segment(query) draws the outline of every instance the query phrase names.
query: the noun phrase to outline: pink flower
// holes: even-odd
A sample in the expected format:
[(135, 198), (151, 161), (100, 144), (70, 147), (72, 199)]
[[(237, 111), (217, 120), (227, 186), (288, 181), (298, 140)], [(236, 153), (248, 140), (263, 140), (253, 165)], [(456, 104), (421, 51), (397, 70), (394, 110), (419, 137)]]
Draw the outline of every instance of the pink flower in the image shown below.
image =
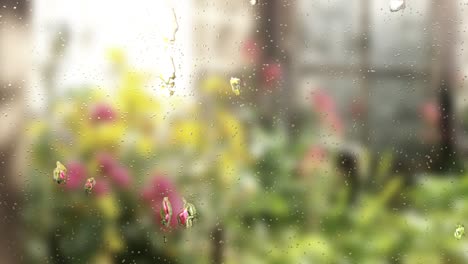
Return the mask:
[(130, 185), (131, 181), (130, 173), (129, 173), (128, 169), (118, 163), (116, 159), (112, 155), (108, 153), (99, 153), (97, 156), (97, 161), (99, 165), (101, 172), (104, 176), (108, 176), (114, 184), (121, 188), (126, 188)]
[(67, 164), (68, 172), (68, 180), (66, 183), (65, 187), (70, 190), (75, 190), (81, 187), (84, 181), (87, 177), (87, 174), (85, 165), (77, 161), (74, 161)]
[(317, 89), (316, 91), (312, 93), (312, 105), (314, 110), (320, 114), (320, 118), (323, 124), (329, 127), (339, 135), (343, 135), (343, 124), (338, 112), (335, 101), (325, 90), (321, 89)]
[(299, 165), (299, 171), (302, 176), (308, 175), (312, 173), (323, 166), (324, 162), (328, 159), (327, 151), (323, 146), (319, 145), (314, 145), (309, 148), (309, 149), (303, 158), (298, 165)]
[(322, 113), (331, 113), (336, 111), (336, 105), (334, 100), (325, 90), (321, 89), (317, 89), (316, 91), (312, 92), (312, 99), (313, 107), (317, 112)]
[(182, 211), (177, 215), (178, 221), (180, 225), (185, 227), (186, 228), (190, 228), (193, 226), (194, 222), (198, 217), (198, 214), (196, 209), (194, 205), (193, 204), (188, 202), (184, 199), (183, 198), (184, 203), (184, 207)]
[(253, 64), (258, 62), (261, 54), (260, 53), (260, 49), (257, 44), (257, 42), (253, 39), (247, 39), (244, 43), (242, 48), (242, 52), (243, 56), (247, 59), (249, 63), (253, 63)]
[(108, 181), (105, 179), (99, 179), (101, 180), (97, 181), (94, 187), (94, 193), (98, 196), (102, 196), (108, 194), (110, 191), (110, 187)]
[(86, 192), (86, 193), (90, 194), (91, 193), (93, 189), (96, 184), (96, 180), (92, 177), (88, 179), (87, 178), (86, 184), (85, 182), (84, 188)]
[(426, 123), (434, 127), (438, 126), (440, 119), (441, 115), (439, 107), (437, 103), (432, 101), (430, 102), (426, 102), (421, 108), (421, 113), (423, 118)]
[(168, 228), (173, 228), (173, 229), (177, 227), (177, 216), (174, 214), (170, 216), (166, 214), (161, 215), (161, 208), (162, 212), (166, 212), (167, 208), (163, 208), (163, 201), (166, 196), (171, 204), (173, 210), (178, 211), (183, 210), (183, 202), (181, 197), (178, 193), (174, 185), (170, 179), (161, 175), (157, 175), (152, 178), (150, 182), (142, 191), (142, 197), (148, 204), (152, 206), (153, 214), (157, 222), (161, 224), (163, 219), (169, 224), (166, 226), (162, 225), (163, 231), (168, 231)]
[(97, 156), (97, 160), (100, 167), (102, 173), (106, 175), (108, 175), (118, 164), (115, 159), (111, 154), (107, 153), (99, 153)]
[(271, 88), (276, 84), (282, 79), (283, 72), (282, 69), (281, 64), (277, 63), (270, 63), (265, 65), (262, 69), (262, 73), (264, 85), (268, 87), (266, 88)]
[(59, 174), (59, 178), (61, 181), (65, 181), (66, 175), (65, 177), (65, 172), (61, 171)]
[(353, 102), (352, 103), (350, 108), (352, 117), (355, 119), (361, 119), (367, 110), (366, 110), (367, 108), (365, 104), (359, 99), (358, 99)]
[(162, 205), (162, 209), (160, 209), (161, 224), (166, 228), (170, 226), (170, 221), (172, 217), (172, 207), (168, 197), (164, 197), (163, 200)]
[(93, 106), (91, 110), (90, 116), (92, 121), (97, 122), (107, 122), (115, 120), (117, 115), (115, 109), (114, 111), (113, 107), (105, 103), (101, 102)]
[(188, 210), (185, 207), (178, 215), (178, 220), (180, 225), (185, 226), (186, 226), (187, 222), (187, 220), (189, 216)]
[(143, 191), (143, 196), (147, 201), (151, 201), (155, 199), (156, 198), (161, 198), (161, 201), (163, 197), (168, 196), (174, 192), (175, 188), (175, 186), (170, 179), (165, 176), (161, 175), (155, 175), (152, 179), (151, 181)]
[(127, 188), (130, 184), (131, 179), (130, 176), (129, 172), (125, 167), (121, 166), (115, 166), (108, 174), (111, 179), (118, 187), (123, 188)]

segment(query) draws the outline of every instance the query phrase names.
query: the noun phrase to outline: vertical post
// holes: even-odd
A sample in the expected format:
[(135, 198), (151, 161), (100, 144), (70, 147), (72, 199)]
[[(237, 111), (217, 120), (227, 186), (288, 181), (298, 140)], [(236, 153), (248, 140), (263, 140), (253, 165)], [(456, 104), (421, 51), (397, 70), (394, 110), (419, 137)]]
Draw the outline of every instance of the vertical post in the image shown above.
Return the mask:
[(369, 100), (370, 94), (369, 79), (368, 81), (369, 75), (368, 71), (369, 69), (369, 47), (370, 39), (369, 28), (370, 4), (369, 0), (361, 0), (360, 27), (360, 47), (359, 52), (360, 69), (361, 75), (359, 79), (360, 90), (362, 101), (365, 106), (365, 110), (363, 114), (362, 120), (361, 141), (364, 144), (369, 144)]
[(9, 113), (0, 117), (0, 161), (0, 213), (1, 217), (0, 224), (0, 254), (2, 263), (16, 263), (21, 261), (21, 244), (20, 222), (21, 198), (18, 188), (21, 174), (18, 170), (19, 155), (24, 119), (24, 89), (27, 84), (29, 66), (28, 47), (30, 35), (30, 30), (28, 26), (30, 6), (28, 1), (0, 0), (0, 6), (5, 7), (0, 9), (0, 58), (0, 99), (0, 112)]
[(453, 54), (455, 42), (455, 27), (454, 23), (455, 11), (454, 3), (451, 1), (443, 1), (439, 2), (433, 2), (431, 7), (432, 15), (432, 44), (432, 81), (432, 87), (437, 93), (439, 100), (440, 116), (441, 116), (439, 124), (440, 138), (437, 161), (435, 169), (441, 171), (450, 171), (459, 167), (456, 151), (456, 142), (454, 130), (454, 123), (455, 113), (453, 99), (453, 89), (455, 86), (455, 62)]
[(358, 166), (357, 162), (356, 155), (349, 151), (344, 151), (340, 152), (338, 158), (337, 162), (337, 166), (340, 170), (346, 185), (349, 186), (348, 201), (350, 205), (356, 201), (359, 190), (359, 185)]
[(213, 242), (212, 251), (213, 249), (212, 256), (212, 263), (215, 264), (219, 264), (223, 263), (224, 239), (224, 229), (222, 225), (217, 224), (213, 230), (212, 231), (212, 237), (213, 235), (212, 244)]

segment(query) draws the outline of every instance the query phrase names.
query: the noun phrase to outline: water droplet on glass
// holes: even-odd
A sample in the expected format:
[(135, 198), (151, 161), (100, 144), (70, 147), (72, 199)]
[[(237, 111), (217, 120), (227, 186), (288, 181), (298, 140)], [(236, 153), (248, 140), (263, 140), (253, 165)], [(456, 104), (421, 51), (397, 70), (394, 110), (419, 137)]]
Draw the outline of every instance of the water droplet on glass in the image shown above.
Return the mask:
[(405, 9), (405, 0), (391, 0), (389, 4), (390, 10), (392, 12), (396, 12), (400, 10)]

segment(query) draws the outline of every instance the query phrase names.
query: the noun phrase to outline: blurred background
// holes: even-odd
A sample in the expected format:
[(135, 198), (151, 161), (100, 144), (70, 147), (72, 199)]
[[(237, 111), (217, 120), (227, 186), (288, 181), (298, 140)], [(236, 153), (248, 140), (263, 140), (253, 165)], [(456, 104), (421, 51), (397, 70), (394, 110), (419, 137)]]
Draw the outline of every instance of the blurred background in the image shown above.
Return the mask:
[[(468, 263), (468, 237), (454, 238), (456, 226), (468, 223), (468, 83), (468, 1), (389, 0), (240, 0), (130, 1), (54, 0), (28, 1), (0, 0), (0, 263), (418, 263)], [(191, 229), (178, 225), (176, 216), (183, 208), (183, 198), (196, 206), (199, 216)], [(160, 213), (163, 197), (169, 197), (174, 213), (167, 228), (162, 226)], [(52, 179), (57, 160), (68, 169), (68, 181), (60, 186)], [(89, 196), (83, 191), (86, 179), (93, 177), (97, 182)], [(402, 9), (392, 13), (388, 5), (407, 2)], [(238, 90), (230, 84), (231, 78), (240, 78)]]

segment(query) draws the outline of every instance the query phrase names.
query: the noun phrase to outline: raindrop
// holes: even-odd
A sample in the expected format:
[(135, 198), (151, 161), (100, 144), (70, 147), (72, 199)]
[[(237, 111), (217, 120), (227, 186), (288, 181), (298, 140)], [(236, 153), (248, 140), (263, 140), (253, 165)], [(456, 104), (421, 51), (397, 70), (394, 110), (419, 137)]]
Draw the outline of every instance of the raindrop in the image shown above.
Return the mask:
[(400, 10), (405, 9), (405, 0), (391, 0), (389, 4), (390, 11), (392, 12), (396, 12)]

